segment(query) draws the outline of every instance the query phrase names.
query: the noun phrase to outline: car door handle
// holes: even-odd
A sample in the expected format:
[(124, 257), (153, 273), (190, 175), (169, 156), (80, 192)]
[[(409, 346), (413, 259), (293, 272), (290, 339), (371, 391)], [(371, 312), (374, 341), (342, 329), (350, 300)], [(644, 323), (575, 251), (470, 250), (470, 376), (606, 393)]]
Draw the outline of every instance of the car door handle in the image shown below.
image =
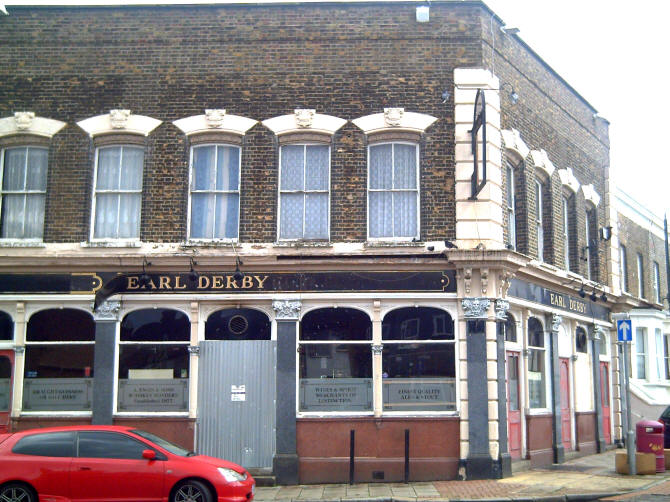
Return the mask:
[(91, 469), (90, 467), (82, 466), (78, 469), (84, 471), (90, 471)]

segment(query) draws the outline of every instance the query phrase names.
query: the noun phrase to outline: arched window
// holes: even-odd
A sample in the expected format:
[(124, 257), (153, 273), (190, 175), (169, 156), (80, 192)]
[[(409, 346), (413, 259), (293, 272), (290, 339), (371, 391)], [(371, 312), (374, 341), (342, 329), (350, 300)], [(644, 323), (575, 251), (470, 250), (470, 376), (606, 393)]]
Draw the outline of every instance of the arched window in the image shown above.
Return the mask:
[(529, 348), (528, 363), (528, 380), (529, 402), (531, 408), (547, 408), (547, 403), (546, 361), (547, 355), (544, 330), (542, 324), (537, 318), (531, 317), (528, 321), (528, 344)]
[(582, 353), (588, 353), (588, 339), (586, 331), (583, 327), (580, 326), (576, 328), (575, 335), (575, 339), (576, 351)]
[(407, 307), (391, 311), (384, 318), (382, 325), (383, 350), (382, 354), (383, 410), (388, 411), (447, 411), (456, 409), (455, 380), (455, 352), (454, 323), (449, 314), (441, 309), (425, 307)]
[(218, 311), (211, 314), (208, 318), (205, 324), (205, 340), (271, 340), (271, 329), (270, 322), (266, 314), (253, 309), (239, 308), (241, 309), (227, 309)]
[(27, 326), (24, 377), (23, 411), (85, 411), (91, 409), (94, 354), (95, 326), (93, 318), (88, 312), (76, 309), (47, 309), (31, 315)]
[(14, 324), (12, 319), (7, 313), (0, 311), (0, 340), (13, 340), (14, 334)]
[(118, 388), (118, 412), (150, 411), (188, 411), (189, 356), (188, 349), (190, 338), (190, 322), (185, 314), (177, 310), (157, 308), (137, 310), (126, 315), (121, 324), (119, 353)]
[(371, 345), (372, 339), (372, 325), (368, 316), (359, 310), (348, 308), (322, 308), (306, 313), (301, 322), (299, 350), (300, 411), (371, 411), (373, 406)]
[(505, 321), (497, 321), (497, 328), (498, 334), (504, 336), (504, 340), (507, 342), (517, 343), (516, 322), (512, 314), (508, 313), (507, 312)]

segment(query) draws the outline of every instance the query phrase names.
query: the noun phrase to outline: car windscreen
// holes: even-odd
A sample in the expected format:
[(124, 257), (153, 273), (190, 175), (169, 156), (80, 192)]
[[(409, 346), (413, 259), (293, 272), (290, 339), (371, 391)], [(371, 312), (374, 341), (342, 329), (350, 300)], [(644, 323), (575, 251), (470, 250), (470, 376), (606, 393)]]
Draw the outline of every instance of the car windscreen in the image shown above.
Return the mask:
[(142, 430), (133, 429), (134, 430), (129, 431), (154, 443), (158, 446), (162, 448), (175, 455), (184, 456), (184, 457), (193, 455), (193, 453), (183, 448), (172, 443), (167, 440), (156, 435)]

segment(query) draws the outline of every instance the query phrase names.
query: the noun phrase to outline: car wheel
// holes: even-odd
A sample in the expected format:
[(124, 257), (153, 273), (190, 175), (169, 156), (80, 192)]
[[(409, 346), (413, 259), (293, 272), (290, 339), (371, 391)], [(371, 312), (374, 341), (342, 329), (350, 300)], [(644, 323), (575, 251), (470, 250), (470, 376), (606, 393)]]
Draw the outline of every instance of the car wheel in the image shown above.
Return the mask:
[(175, 490), (170, 502), (213, 502), (212, 495), (208, 487), (201, 482), (196, 480), (188, 480), (179, 484)]
[(37, 500), (30, 488), (25, 485), (17, 483), (10, 483), (0, 488), (0, 501), (5, 502), (37, 502)]

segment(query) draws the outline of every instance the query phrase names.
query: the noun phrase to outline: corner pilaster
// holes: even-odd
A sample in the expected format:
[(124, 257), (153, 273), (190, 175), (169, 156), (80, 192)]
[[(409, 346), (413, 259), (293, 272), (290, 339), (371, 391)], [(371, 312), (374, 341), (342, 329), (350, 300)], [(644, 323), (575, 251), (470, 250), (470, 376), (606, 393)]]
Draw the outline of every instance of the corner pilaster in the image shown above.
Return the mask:
[(93, 313), (95, 324), (94, 368), (92, 414), (92, 425), (111, 425), (113, 421), (114, 370), (115, 366), (116, 330), (121, 302), (108, 300), (102, 303)]

